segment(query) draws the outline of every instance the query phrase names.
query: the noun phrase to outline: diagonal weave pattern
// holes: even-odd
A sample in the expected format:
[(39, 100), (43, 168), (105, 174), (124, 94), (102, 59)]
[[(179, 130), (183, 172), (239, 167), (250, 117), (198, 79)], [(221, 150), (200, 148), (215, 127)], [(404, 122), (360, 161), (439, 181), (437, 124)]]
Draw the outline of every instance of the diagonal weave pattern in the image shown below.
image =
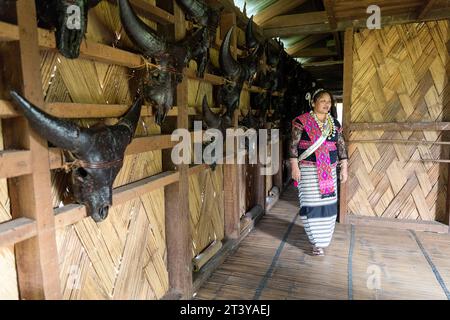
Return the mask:
[[(365, 30), (354, 34), (353, 65), (353, 82), (351, 104), (351, 122), (428, 122), (449, 121), (448, 105), (450, 88), (446, 71), (450, 67), (448, 46), (450, 41), (449, 22), (445, 21), (432, 22), (394, 26), (376, 30)], [(447, 164), (420, 161), (423, 159), (449, 159), (448, 146), (428, 144), (372, 143), (350, 143), (349, 148), (350, 164), (349, 191), (349, 214), (393, 218), (443, 221), (445, 214), (445, 205), (447, 189)], [(392, 139), (434, 141), (446, 140), (444, 132), (434, 131), (375, 131), (355, 131), (350, 134), (350, 140), (381, 140)]]

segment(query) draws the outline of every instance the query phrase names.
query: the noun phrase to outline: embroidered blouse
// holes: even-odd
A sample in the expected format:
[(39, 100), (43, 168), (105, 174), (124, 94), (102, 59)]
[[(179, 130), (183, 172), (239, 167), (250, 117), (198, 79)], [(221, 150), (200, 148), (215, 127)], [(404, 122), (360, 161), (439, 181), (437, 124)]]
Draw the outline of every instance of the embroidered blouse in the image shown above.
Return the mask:
[[(289, 154), (290, 158), (297, 158), (312, 145), (316, 141), (311, 141), (307, 133), (304, 129), (302, 124), (298, 118), (295, 118), (292, 123), (291, 140)], [(343, 160), (348, 158), (346, 147), (342, 132), (342, 128), (340, 124), (337, 120), (333, 118), (336, 129), (336, 135), (333, 137), (328, 137), (324, 143), (327, 147), (329, 151), (331, 165), (335, 163), (339, 160)], [(315, 153), (310, 154), (312, 155), (301, 161), (307, 163), (316, 163), (316, 157)]]

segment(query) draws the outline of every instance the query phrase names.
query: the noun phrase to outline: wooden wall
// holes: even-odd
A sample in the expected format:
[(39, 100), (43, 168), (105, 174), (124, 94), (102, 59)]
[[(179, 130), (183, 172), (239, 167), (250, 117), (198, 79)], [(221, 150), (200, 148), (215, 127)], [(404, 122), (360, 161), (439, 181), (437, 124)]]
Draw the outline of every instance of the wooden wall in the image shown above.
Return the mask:
[(450, 87), (447, 73), (450, 67), (449, 44), (450, 36), (449, 21), (440, 21), (392, 26), (377, 30), (346, 31), (346, 56), (344, 80), (344, 125), (349, 147), (349, 180), (347, 184), (348, 218), (360, 216), (444, 222), (448, 217), (446, 206), (448, 178), (449, 147), (447, 129), (450, 118), (448, 98)]

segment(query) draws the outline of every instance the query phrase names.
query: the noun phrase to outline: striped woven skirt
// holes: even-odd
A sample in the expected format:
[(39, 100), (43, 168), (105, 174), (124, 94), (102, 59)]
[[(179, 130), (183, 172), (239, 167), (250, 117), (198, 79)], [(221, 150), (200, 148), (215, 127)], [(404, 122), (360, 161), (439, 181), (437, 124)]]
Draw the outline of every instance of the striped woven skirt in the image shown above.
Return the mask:
[[(300, 217), (303, 224), (310, 243), (316, 247), (323, 248), (328, 247), (331, 241), (334, 230), (337, 213), (337, 196), (326, 198), (322, 198), (320, 193), (316, 166), (300, 164), (301, 179), (298, 185), (300, 208)], [(337, 183), (336, 168), (333, 168), (332, 173), (335, 189), (337, 193)]]

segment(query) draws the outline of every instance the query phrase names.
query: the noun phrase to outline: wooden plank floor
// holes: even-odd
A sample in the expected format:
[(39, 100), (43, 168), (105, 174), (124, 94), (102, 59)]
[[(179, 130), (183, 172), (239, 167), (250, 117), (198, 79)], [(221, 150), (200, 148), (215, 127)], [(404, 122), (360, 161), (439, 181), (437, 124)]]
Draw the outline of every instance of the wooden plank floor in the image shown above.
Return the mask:
[(343, 225), (337, 224), (332, 242), (324, 257), (311, 256), (309, 243), (303, 228), (297, 215), (298, 209), (296, 189), (290, 188), (282, 196), (276, 205), (260, 221), (252, 232), (243, 241), (235, 253), (227, 258), (195, 295), (195, 299), (237, 299), (241, 300), (290, 299), (351, 299), (356, 300), (379, 299), (450, 299), (450, 235), (362, 226)]

